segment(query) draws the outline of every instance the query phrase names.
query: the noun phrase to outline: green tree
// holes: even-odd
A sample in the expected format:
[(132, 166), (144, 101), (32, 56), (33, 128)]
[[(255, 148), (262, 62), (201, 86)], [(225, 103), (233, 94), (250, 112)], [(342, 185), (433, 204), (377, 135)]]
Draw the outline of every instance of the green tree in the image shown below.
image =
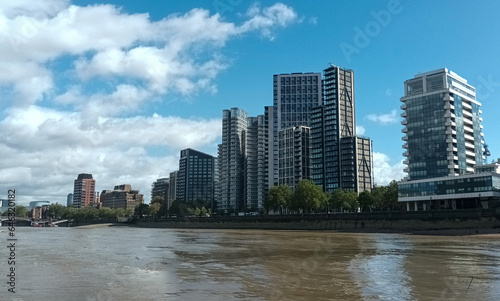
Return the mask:
[(114, 209), (114, 218), (117, 218), (124, 217), (126, 213), (126, 210), (122, 208), (118, 208)]
[(367, 210), (372, 211), (372, 207), (374, 202), (374, 199), (371, 193), (371, 192), (366, 191), (362, 191), (358, 196), (357, 200), (361, 209), (361, 211)]
[(349, 211), (357, 208), (357, 193), (352, 191), (347, 191), (340, 189), (336, 189), (330, 196), (329, 203), (332, 208), (342, 211), (347, 210)]
[(180, 200), (177, 199), (173, 201), (168, 210), (169, 214), (172, 215), (176, 215), (180, 216), (189, 215), (190, 213), (188, 212), (190, 208), (190, 206)]
[(208, 210), (204, 207), (203, 206), (200, 210), (200, 216), (202, 217), (206, 217), (208, 214)]
[(17, 217), (26, 217), (28, 213), (28, 209), (25, 206), (21, 205), (17, 205), (15, 208), (15, 212)]
[(387, 187), (383, 186), (379, 187), (377, 187), (373, 189), (372, 189), (371, 193), (373, 200), (373, 207), (377, 209), (377, 210), (381, 210), (384, 208), (385, 204), (385, 196), (387, 191)]
[(388, 210), (390, 209), (394, 210), (395, 208), (399, 207), (398, 200), (398, 192), (397, 181), (393, 179), (387, 187), (387, 190), (385, 194), (386, 207)]
[(201, 212), (201, 209), (197, 207), (195, 207), (192, 213), (194, 216), (200, 216)]
[(293, 201), (293, 206), (296, 210), (300, 208), (305, 212), (325, 207), (327, 201), (326, 196), (321, 187), (315, 184), (309, 180), (305, 179), (298, 182), (295, 188), (292, 199)]
[(78, 212), (78, 209), (71, 207), (65, 212), (65, 213), (63, 217), (64, 218), (71, 219), (75, 219)]
[(104, 207), (100, 209), (98, 215), (99, 218), (113, 218), (115, 214), (114, 210), (110, 208), (106, 207)]
[(147, 204), (140, 204), (136, 206), (134, 212), (135, 215), (143, 216), (148, 215), (149, 211), (149, 205)]
[(125, 210), (124, 216), (126, 217), (130, 217), (134, 215), (134, 209), (130, 208), (129, 208)]
[(343, 200), (344, 191), (341, 189), (337, 189), (330, 194), (330, 197), (328, 201), (329, 204), (332, 209), (341, 210), (342, 210)]
[(83, 213), (83, 215), (84, 219), (89, 220), (94, 220), (98, 218), (99, 216), (99, 212), (97, 208), (91, 207), (86, 207), (80, 209)]
[(163, 203), (164, 199), (164, 198), (160, 196), (156, 196), (151, 200), (151, 204), (157, 203), (161, 205)]
[(344, 208), (351, 211), (356, 211), (358, 207), (357, 199), (358, 197), (357, 193), (353, 191), (346, 191), (343, 195), (343, 202), (342, 200), (343, 206)]
[(264, 207), (268, 210), (280, 210), (280, 213), (283, 214), (283, 208), (287, 208), (290, 207), (293, 193), (290, 187), (286, 185), (277, 185), (279, 186), (274, 186), (269, 189), (266, 199), (264, 203)]
[(160, 209), (161, 205), (160, 203), (156, 202), (150, 204), (147, 211), (149, 216), (156, 217), (156, 216)]
[(60, 219), (63, 218), (68, 210), (68, 208), (62, 205), (58, 204), (53, 204), (48, 207), (48, 213), (47, 211), (48, 216), (56, 219)]

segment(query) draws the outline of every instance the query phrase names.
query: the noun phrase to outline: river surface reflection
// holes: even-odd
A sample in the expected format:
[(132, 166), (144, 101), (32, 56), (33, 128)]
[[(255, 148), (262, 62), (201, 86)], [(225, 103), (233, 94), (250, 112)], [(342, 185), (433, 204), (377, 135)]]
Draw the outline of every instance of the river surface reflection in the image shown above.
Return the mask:
[(123, 227), (96, 227), (88, 228), (16, 228), (16, 297), (7, 292), (7, 247), (0, 251), (0, 266), (2, 273), (0, 300), (194, 300), (462, 300), (500, 300), (500, 238), (496, 236), (471, 236), (453, 237), (392, 234), (359, 234), (328, 232), (244, 230), (188, 230)]

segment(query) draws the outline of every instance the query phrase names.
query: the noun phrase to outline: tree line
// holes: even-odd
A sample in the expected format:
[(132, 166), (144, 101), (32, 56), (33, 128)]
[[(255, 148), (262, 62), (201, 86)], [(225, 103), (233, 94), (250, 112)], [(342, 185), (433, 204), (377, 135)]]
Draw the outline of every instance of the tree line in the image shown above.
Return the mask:
[[(114, 209), (109, 208), (105, 207), (99, 209), (92, 207), (88, 207), (78, 208), (68, 207), (58, 204), (53, 204), (48, 206), (46, 213), (47, 217), (55, 219), (89, 220), (106, 219), (115, 219), (123, 217), (131, 217), (134, 213), (134, 209), (128, 209), (126, 210), (122, 208)], [(16, 216), (21, 217), (32, 217), (30, 210), (26, 207), (19, 204), (16, 208)], [(7, 212), (4, 212), (3, 215), (7, 215)]]
[(271, 187), (268, 192), (264, 205), (267, 211), (279, 212), (280, 214), (289, 213), (333, 212), (343, 212), (364, 211), (375, 211), (400, 210), (400, 205), (397, 201), (398, 192), (397, 189), (397, 183), (394, 179), (388, 186), (383, 186), (374, 188), (370, 191), (361, 192), (358, 196), (357, 192), (338, 189), (333, 192), (323, 192), (322, 188), (309, 180), (300, 180), (293, 191), (288, 185), (280, 185)]

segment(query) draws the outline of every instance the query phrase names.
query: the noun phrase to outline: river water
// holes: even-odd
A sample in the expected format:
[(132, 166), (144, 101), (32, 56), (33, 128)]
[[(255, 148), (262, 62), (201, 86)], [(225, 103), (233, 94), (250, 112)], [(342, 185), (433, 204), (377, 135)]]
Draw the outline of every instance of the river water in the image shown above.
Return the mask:
[[(295, 300), (500, 300), (500, 238), (496, 236), (471, 236), (453, 237), (392, 234), (359, 234), (328, 232), (243, 230), (187, 230), (120, 227), (71, 228), (16, 228), (16, 294), (8, 292), (7, 275), (9, 249), (4, 246), (0, 252), (1, 283), (0, 300), (69, 300), (73, 301), (108, 300)], [(8, 245), (5, 227), (0, 238)]]

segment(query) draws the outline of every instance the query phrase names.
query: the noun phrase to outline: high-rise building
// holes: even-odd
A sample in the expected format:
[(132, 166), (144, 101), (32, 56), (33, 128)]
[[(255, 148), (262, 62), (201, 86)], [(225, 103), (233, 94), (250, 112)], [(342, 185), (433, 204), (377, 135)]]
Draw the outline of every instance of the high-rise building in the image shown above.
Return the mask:
[(398, 201), (405, 204), (408, 211), (436, 209), (453, 209), (486, 208), (491, 204), (500, 203), (500, 178), (498, 162), (490, 164), (484, 164), (486, 153), (482, 131), (480, 103), (476, 98), (475, 88), (464, 79), (448, 69), (445, 68), (419, 74), (404, 83), (405, 90), (402, 98), (403, 122), (403, 144), (407, 177), (398, 184)]
[(177, 183), (178, 171), (174, 171), (169, 174), (169, 187), (168, 196), (170, 204), (177, 199)]
[(310, 126), (310, 118), (309, 113), (312, 108), (322, 104), (322, 86), (321, 73), (293, 73), (291, 74), (279, 74), (273, 76), (274, 96), (273, 104), (275, 112), (275, 121), (277, 126), (276, 131), (286, 128), (297, 126)]
[(318, 185), (322, 186), (325, 191), (333, 191), (337, 189), (341, 189), (359, 192), (370, 190), (373, 185), (372, 160), (372, 142), (367, 138), (356, 136), (354, 84), (354, 70), (346, 69), (332, 65), (324, 70), (323, 89), (323, 105), (311, 109), (311, 125), (312, 147), (311, 155), (312, 173), (312, 180)]
[(162, 205), (163, 205), (167, 208), (169, 208), (170, 201), (169, 198), (170, 178), (160, 178), (155, 181), (152, 185), (151, 194), (151, 200), (152, 202), (155, 197), (161, 197), (162, 199)]
[(95, 193), (95, 181), (92, 177), (92, 174), (79, 174), (77, 178), (74, 182), (73, 205), (74, 208), (88, 207), (96, 202), (95, 198), (96, 194)]
[(246, 149), (247, 121), (248, 115), (245, 111), (239, 108), (232, 108), (229, 110), (223, 110), (222, 131), (222, 144), (219, 145), (218, 150), (219, 184), (218, 209), (226, 211), (233, 210), (240, 210), (244, 205), (244, 194), (245, 180), (244, 167), (246, 155)]
[(269, 115), (264, 114), (256, 117), (248, 117), (248, 121), (246, 139), (246, 154), (244, 167), (245, 185), (245, 208), (250, 211), (256, 211), (262, 209), (269, 186), (269, 180), (272, 179), (272, 170), (269, 169), (269, 158), (271, 158), (270, 145), (273, 141), (268, 138), (272, 135), (272, 127), (269, 126)]
[(176, 195), (179, 200), (200, 206), (204, 206), (208, 208), (213, 208), (214, 194), (214, 178), (215, 158), (212, 156), (189, 148), (180, 151), (179, 169), (177, 179), (177, 190)]
[(69, 193), (67, 196), (67, 207), (73, 207), (73, 193)]
[(268, 173), (273, 176), (271, 186), (279, 183), (279, 131), (286, 128), (301, 126), (309, 127), (311, 124), (311, 118), (310, 113), (313, 108), (321, 105), (323, 96), (321, 73), (311, 73), (304, 73), (280, 74), (273, 76), (273, 122), (272, 126), (273, 130), (272, 161), (273, 165), (272, 169)]
[(446, 176), (460, 175), (473, 172), (474, 166), (483, 162), (484, 143), (481, 124), (480, 109), (481, 103), (476, 100), (475, 88), (468, 84), (466, 80), (448, 69), (445, 68), (419, 74), (404, 82), (405, 94), (401, 99), (403, 112), (401, 116), (405, 119), (402, 122), (405, 142), (403, 146), (406, 166), (405, 170), (408, 175), (407, 179), (412, 180)]
[(293, 188), (301, 179), (311, 179), (311, 165), (310, 161), (311, 157), (311, 139), (310, 128), (305, 126), (297, 126), (283, 129), (279, 131), (279, 185), (287, 185)]
[(121, 208), (126, 210), (129, 209), (134, 209), (138, 205), (144, 203), (144, 196), (141, 194), (139, 194), (139, 190), (132, 190), (131, 185), (127, 184), (124, 184), (115, 186), (113, 191), (107, 190), (103, 190), (100, 196), (102, 207), (108, 207), (106, 208), (116, 209)]

